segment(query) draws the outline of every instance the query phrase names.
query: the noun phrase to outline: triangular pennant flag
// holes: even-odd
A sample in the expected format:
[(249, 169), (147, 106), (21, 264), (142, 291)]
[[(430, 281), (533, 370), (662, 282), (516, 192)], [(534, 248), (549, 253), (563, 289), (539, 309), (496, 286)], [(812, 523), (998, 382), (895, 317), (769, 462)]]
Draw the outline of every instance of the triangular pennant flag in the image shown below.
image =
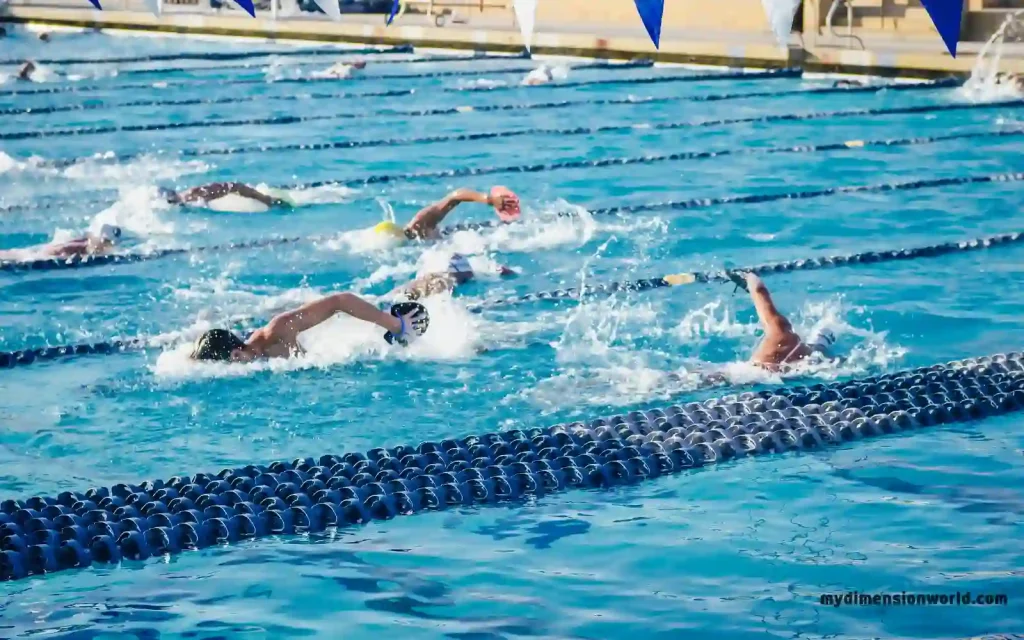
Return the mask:
[(334, 21), (341, 21), (341, 16), (339, 0), (313, 0), (320, 9)]
[(516, 19), (519, 26), (523, 39), (525, 47), (528, 51), (531, 47), (535, 25), (535, 19), (537, 4), (538, 0), (514, 0), (514, 7)]
[(102, 10), (101, 3), (100, 5), (100, 0), (89, 0), (90, 3), (98, 10)]
[(792, 30), (794, 18), (802, 0), (762, 0), (762, 5), (767, 17), (772, 31), (779, 45), (784, 48), (788, 46), (789, 36)]
[(963, 0), (921, 0), (951, 56), (955, 58), (960, 33), (963, 14)]
[(664, 0), (634, 0), (639, 14), (645, 27), (645, 28), (656, 48), (660, 48), (660, 39), (664, 6)]
[(400, 9), (400, 0), (393, 0), (392, 6), (389, 12), (388, 17), (386, 21), (386, 25), (390, 26), (394, 18)]
[(256, 16), (255, 11), (255, 7), (252, 0), (235, 0), (236, 3), (243, 9), (252, 17), (255, 18)]
[(145, 5), (154, 16), (160, 17), (161, 13), (160, 0), (145, 0)]

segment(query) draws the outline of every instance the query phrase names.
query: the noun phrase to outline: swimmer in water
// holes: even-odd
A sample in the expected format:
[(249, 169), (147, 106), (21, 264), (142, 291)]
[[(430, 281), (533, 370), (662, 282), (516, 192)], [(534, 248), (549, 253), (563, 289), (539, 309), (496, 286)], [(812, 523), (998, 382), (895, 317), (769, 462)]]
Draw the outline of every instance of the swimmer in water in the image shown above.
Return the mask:
[[(389, 295), (395, 297), (407, 300), (415, 300), (443, 293), (453, 293), (457, 287), (474, 279), (476, 274), (466, 257), (454, 252), (449, 258), (447, 271), (427, 273), (392, 291)], [(510, 267), (500, 264), (497, 269), (498, 276), (511, 277), (518, 274)]]
[(30, 82), (34, 81), (33, 76), (37, 70), (37, 66), (33, 61), (29, 60), (24, 63), (20, 68), (16, 76), (16, 80)]
[(122, 232), (120, 228), (112, 225), (103, 225), (98, 234), (89, 234), (66, 242), (54, 242), (33, 247), (0, 251), (0, 259), (22, 261), (27, 259), (80, 257), (103, 255), (111, 252), (117, 242), (121, 238)]
[(439, 227), (448, 214), (462, 203), (474, 203), (485, 204), (493, 207), (499, 219), (503, 222), (511, 222), (518, 219), (521, 212), (519, 198), (512, 191), (502, 186), (493, 186), (489, 193), (485, 194), (467, 189), (459, 189), (451, 193), (444, 198), (420, 210), (405, 227), (401, 227), (393, 222), (387, 221), (377, 224), (373, 230), (378, 234), (392, 237), (401, 242), (413, 240), (436, 240), (441, 238)]
[(255, 331), (245, 340), (227, 329), (215, 329), (205, 332), (196, 342), (190, 358), (201, 361), (224, 361), (245, 363), (264, 358), (286, 358), (303, 354), (304, 350), (298, 340), (300, 334), (327, 321), (336, 314), (341, 313), (386, 329), (385, 339), (405, 345), (425, 333), (429, 325), (429, 315), (423, 307), (415, 303), (394, 305), (389, 314), (352, 293), (336, 293), (310, 302), (294, 310), (278, 314), (265, 326)]
[(158, 195), (170, 204), (177, 205), (186, 205), (190, 204), (207, 205), (219, 199), (229, 195), (235, 195), (255, 201), (267, 207), (281, 206), (290, 207), (293, 203), (278, 197), (273, 197), (245, 184), (234, 182), (217, 182), (196, 187), (180, 192), (164, 187), (158, 187)]
[(547, 65), (542, 65), (534, 69), (526, 75), (520, 84), (524, 86), (535, 86), (544, 85), (554, 81), (554, 74), (552, 68)]
[[(444, 198), (420, 210), (404, 228), (392, 222), (382, 222), (373, 228), (376, 233), (390, 236), (402, 242), (440, 238), (439, 226), (446, 216), (461, 203), (470, 202), (491, 205), (502, 222), (511, 222), (518, 219), (521, 213), (518, 196), (504, 186), (493, 186), (488, 195), (467, 189), (456, 190)], [(456, 287), (473, 279), (475, 274), (468, 260), (460, 254), (451, 254), (446, 271), (428, 273), (395, 290), (391, 294), (414, 300), (444, 292), (453, 292)], [(517, 272), (506, 266), (499, 266), (498, 273), (502, 276), (514, 276)]]
[(998, 85), (1008, 85), (1014, 89), (1015, 91), (1024, 93), (1024, 76), (1012, 73), (1004, 72), (998, 72), (995, 76), (995, 83)]
[(751, 363), (772, 371), (780, 371), (788, 365), (802, 360), (816, 353), (828, 356), (831, 348), (835, 341), (835, 336), (831, 331), (823, 330), (805, 341), (794, 331), (790, 322), (775, 306), (768, 290), (761, 278), (752, 273), (728, 273), (729, 278), (739, 286), (749, 292), (765, 335), (762, 341), (751, 356)]
[(359, 60), (351, 63), (339, 62), (326, 69), (320, 71), (316, 71), (311, 74), (311, 78), (326, 79), (346, 79), (352, 76), (354, 72), (364, 70), (367, 62)]

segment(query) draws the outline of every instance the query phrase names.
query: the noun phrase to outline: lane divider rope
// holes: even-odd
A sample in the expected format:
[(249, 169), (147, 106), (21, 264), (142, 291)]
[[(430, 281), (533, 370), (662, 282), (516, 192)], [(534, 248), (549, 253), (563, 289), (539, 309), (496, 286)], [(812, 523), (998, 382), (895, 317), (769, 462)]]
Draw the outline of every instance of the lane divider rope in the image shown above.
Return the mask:
[[(1024, 105), (1024, 99), (1013, 101), (977, 104), (929, 105), (889, 109), (862, 109), (846, 111), (820, 112), (797, 114), (779, 114), (746, 118), (713, 120), (683, 123), (665, 123), (649, 127), (655, 129), (669, 128), (673, 129), (711, 127), (763, 122), (801, 121), (850, 117), (864, 117), (917, 114), (939, 111), (951, 111), (1006, 108), (1018, 108)], [(544, 171), (546, 166), (550, 166), (554, 169), (569, 167), (563, 162), (549, 165), (515, 165), (508, 167), (486, 167), (466, 168), (436, 171), (376, 175), (342, 181), (322, 181), (284, 187), (280, 188), (308, 188), (331, 185), (358, 186), (437, 178), (465, 177), (501, 173), (522, 173)], [(195, 157), (256, 151), (311, 150), (324, 150), (336, 147), (351, 148), (351, 142), (320, 143), (228, 149), (188, 150), (181, 154), (185, 157)], [(0, 206), (0, 213), (59, 208), (73, 203), (59, 200), (51, 203), (32, 203), (4, 206)], [(570, 135), (633, 129), (639, 125), (614, 125), (597, 129), (583, 130), (578, 129), (544, 132), (560, 135)], [(105, 204), (106, 200), (83, 201), (82, 198), (110, 190), (93, 190), (80, 193), (73, 205), (80, 207)], [(131, 155), (119, 159), (128, 160), (138, 156)], [(66, 162), (73, 165), (78, 160)]]
[[(823, 87), (810, 89), (674, 96), (611, 98), (551, 101), (538, 103), (508, 103), (473, 106), (469, 105), (415, 110), (386, 110), (370, 113), (365, 112), (346, 114), (354, 118), (378, 118), (382, 115), (408, 117), (420, 117), (520, 110), (555, 109), (584, 106), (633, 105), (660, 104), (678, 102), (709, 102), (755, 98), (771, 98), (804, 95), (874, 93), (893, 91), (897, 92), (959, 87), (964, 83), (957, 77), (933, 81), (909, 84), (889, 84), (858, 87)], [(347, 93), (311, 93), (280, 95), (185, 99), (177, 100), (142, 100), (109, 104), (98, 100), (70, 105), (0, 109), (0, 115), (34, 115), (73, 111), (146, 106), (184, 106), (204, 104), (223, 104), (258, 101), (299, 101), (323, 99), (347, 99), (353, 97), (364, 97), (368, 95)]]
[[(387, 48), (371, 47), (354, 49), (318, 48), (283, 49), (278, 51), (206, 52), (191, 52), (128, 57), (117, 57), (101, 59), (80, 58), (49, 59), (45, 58), (35, 59), (36, 63), (46, 65), (116, 64), (186, 60), (230, 61), (263, 57), (302, 57), (354, 55), (399, 54), (412, 54), (414, 50), (412, 45), (404, 44)], [(18, 65), (24, 62), (24, 58), (9, 58), (0, 61), (0, 65)]]
[[(904, 191), (964, 184), (979, 184), (1018, 181), (1023, 174), (993, 174), (892, 183), (830, 187), (825, 189), (775, 193), (766, 193), (661, 202), (600, 208), (587, 211), (594, 216), (618, 215), (659, 210), (689, 210), (735, 204), (750, 204), (782, 200), (807, 199), (852, 193)], [(144, 253), (122, 253), (62, 258), (44, 258), (26, 261), (0, 261), (0, 272), (54, 271), (92, 267), (143, 262), (172, 256), (258, 248), (303, 242), (316, 242), (324, 240), (324, 235), (304, 237), (286, 237), (230, 243), (205, 247), (161, 249)], [(762, 149), (760, 153), (805, 152), (820, 150), (844, 150), (878, 146), (889, 146), (930, 143), (967, 138), (1024, 136), (1024, 130), (1008, 132), (987, 132), (976, 134), (956, 134), (926, 138), (871, 141), (852, 141), (809, 147)], [(507, 225), (489, 220), (452, 224), (439, 231), (443, 237), (464, 231), (478, 231)], [(726, 155), (732, 152), (694, 152), (693, 159)], [(611, 159), (608, 164), (627, 164), (626, 159)], [(558, 217), (574, 217), (575, 212), (558, 212)]]
[(1008, 353), (862, 379), (756, 393), (750, 392), (540, 428), (510, 430), (339, 454), (245, 466), (142, 482), (0, 502), (0, 581), (100, 564), (136, 561), (255, 538), (317, 532), (427, 511), (522, 501), (572, 489), (600, 489), (633, 484), (743, 457), (802, 451), (817, 451), (883, 435), (910, 434), (923, 428), (1007, 414), (1024, 409), (1024, 355)]
[[(983, 250), (995, 247), (1021, 243), (1024, 233), (1014, 232), (969, 240), (905, 249), (863, 252), (858, 254), (829, 256), (763, 264), (729, 269), (735, 272), (751, 272), (761, 276), (796, 271), (804, 271), (937, 257), (951, 254)], [(611, 295), (620, 292), (637, 292), (716, 281), (729, 282), (725, 271), (711, 271), (673, 274), (657, 277), (576, 287), (529, 293), (523, 295), (490, 299), (469, 307), (472, 312), (542, 300), (566, 300), (581, 301), (586, 298)], [(1024, 174), (1018, 174), (1020, 179), (1024, 179)]]
[[(193, 80), (179, 80), (163, 82), (160, 88), (254, 85), (335, 84), (340, 81), (336, 78), (308, 77), (287, 77), (270, 80), (264, 77), (256, 78)], [(379, 74), (360, 73), (347, 78), (342, 82), (349, 83), (374, 80), (422, 79), (492, 75), (502, 75), (528, 73), (533, 67), (512, 69), (482, 69), (441, 71), (421, 73)], [(21, 89), (0, 92), (0, 96), (7, 95), (26, 95), (79, 94), (100, 91), (127, 90), (143, 90), (155, 88), (152, 82), (139, 83), (79, 85), (73, 84), (56, 87)], [(653, 67), (653, 60), (638, 60), (623, 62), (596, 62), (577, 65), (571, 70), (620, 70)], [(560, 86), (573, 87), (596, 83), (616, 83), (611, 78), (600, 81), (581, 81), (577, 83), (561, 83)], [(666, 81), (659, 77), (642, 82), (638, 79), (627, 79), (623, 82), (637, 81), (642, 84)], [(770, 73), (768, 78), (779, 74)]]
[[(372, 66), (398, 64), (415, 64), (457, 62), (500, 61), (530, 60), (530, 54), (525, 51), (518, 55), (512, 54), (443, 55), (430, 55), (411, 58), (403, 58), (372, 60)], [(253, 69), (270, 64), (270, 60), (231, 65), (220, 65), (208, 66), (160, 68), (152, 69), (123, 69), (118, 71), (118, 76), (152, 73), (176, 73), (202, 71), (216, 71)], [(323, 64), (323, 60), (294, 62), (294, 65)]]
[[(915, 259), (981, 250), (1020, 242), (1024, 234), (1017, 232), (921, 247), (878, 252), (873, 251), (843, 256), (830, 256), (773, 263), (737, 268), (731, 271), (750, 271), (761, 275)], [(723, 271), (682, 273), (629, 281), (605, 283), (581, 288), (568, 288), (486, 300), (468, 306), (468, 310), (475, 313), (490, 309), (543, 300), (578, 300), (599, 295), (610, 295), (620, 292), (638, 292), (690, 284), (728, 280)], [(93, 343), (33, 348), (10, 352), (0, 352), (0, 368), (10, 368), (83, 355), (106, 354), (144, 349), (150, 346), (146, 338), (128, 338)], [(297, 242), (296, 238), (282, 238), (271, 241), (279, 243)], [(1019, 180), (1024, 180), (1024, 174), (1017, 174)]]

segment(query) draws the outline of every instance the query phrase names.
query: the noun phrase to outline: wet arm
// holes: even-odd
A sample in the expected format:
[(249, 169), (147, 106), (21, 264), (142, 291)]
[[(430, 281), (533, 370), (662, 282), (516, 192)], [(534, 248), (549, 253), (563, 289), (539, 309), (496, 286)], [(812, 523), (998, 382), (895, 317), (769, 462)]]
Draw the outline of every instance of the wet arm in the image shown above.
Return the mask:
[(308, 303), (294, 310), (280, 314), (272, 319), (263, 331), (264, 339), (273, 342), (278, 342), (292, 347), (297, 346), (297, 335), (324, 322), (338, 313), (344, 313), (357, 319), (372, 323), (395, 332), (400, 330), (400, 320), (396, 318), (351, 293), (337, 293)]
[(747, 285), (759, 319), (766, 332), (779, 332), (783, 333), (791, 331), (791, 326), (787, 318), (780, 313), (775, 306), (767, 287), (757, 275), (749, 274), (747, 278)]
[(276, 204), (276, 200), (245, 184), (234, 182), (221, 182), (201, 186), (186, 191), (181, 198), (183, 202), (192, 202), (201, 201), (208, 202), (225, 196), (229, 194), (235, 194), (258, 201), (268, 206)]
[(428, 206), (419, 211), (406, 228), (417, 236), (422, 238), (434, 236), (437, 228), (447, 215), (461, 203), (471, 202), (483, 204), (490, 204), (490, 197), (482, 193), (466, 189), (460, 189), (451, 193), (443, 199)]

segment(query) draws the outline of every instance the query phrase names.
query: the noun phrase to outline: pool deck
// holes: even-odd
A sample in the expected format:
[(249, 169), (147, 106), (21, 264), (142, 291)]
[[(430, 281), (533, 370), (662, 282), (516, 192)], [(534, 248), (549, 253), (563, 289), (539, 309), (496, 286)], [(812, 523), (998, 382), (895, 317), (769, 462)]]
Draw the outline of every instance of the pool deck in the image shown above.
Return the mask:
[[(533, 53), (622, 59), (648, 57), (658, 61), (742, 67), (771, 67), (800, 66), (809, 71), (917, 77), (931, 77), (969, 73), (981, 43), (963, 42), (956, 60), (945, 52), (937, 35), (932, 39), (859, 38), (857, 48), (848, 48), (847, 41), (820, 34), (792, 34), (788, 49), (780, 47), (766, 30), (762, 33), (665, 28), (660, 50), (655, 50), (637, 18), (635, 25), (584, 24), (538, 21), (533, 41)], [(472, 50), (522, 51), (522, 38), (508, 12), (471, 15), (466, 23), (434, 27), (433, 18), (412, 12), (398, 17), (392, 26), (385, 27), (382, 14), (345, 14), (338, 23), (312, 14), (270, 16), (269, 12), (258, 12), (256, 20), (234, 8), (202, 13), (168, 4), (161, 18), (136, 10), (97, 10), (76, 6), (34, 6), (19, 4), (0, 9), (0, 21), (61, 26), (260, 38), (267, 39), (374, 44), (385, 45), (407, 43), (420, 47)], [(1024, 46), (1006, 45), (1001, 66), (1005, 70), (1024, 74)]]

